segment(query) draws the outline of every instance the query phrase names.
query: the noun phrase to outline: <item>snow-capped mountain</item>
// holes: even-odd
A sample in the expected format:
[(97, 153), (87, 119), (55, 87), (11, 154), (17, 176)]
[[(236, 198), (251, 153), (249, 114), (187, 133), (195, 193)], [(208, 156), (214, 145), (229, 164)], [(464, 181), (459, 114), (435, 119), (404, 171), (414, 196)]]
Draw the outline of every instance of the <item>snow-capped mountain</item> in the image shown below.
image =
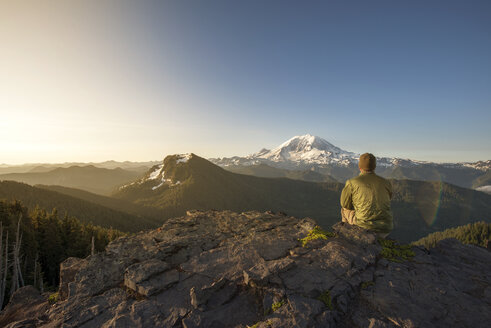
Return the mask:
[(268, 160), (275, 162), (287, 162), (291, 161), (295, 162), (308, 164), (312, 163), (319, 164), (324, 164), (349, 162), (359, 157), (359, 155), (354, 153), (343, 150), (333, 145), (320, 137), (314, 136), (309, 134), (301, 136), (296, 136), (288, 140), (273, 150), (263, 150), (249, 157)]
[(296, 136), (288, 140), (272, 150), (267, 149), (263, 149), (256, 153), (243, 157), (222, 158), (216, 159), (209, 159), (214, 163), (221, 166), (267, 164), (279, 167), (290, 168), (295, 168), (304, 166), (327, 165), (331, 164), (345, 166), (358, 162), (359, 154), (347, 151), (333, 145), (324, 139), (317, 136), (307, 134), (300, 136)]

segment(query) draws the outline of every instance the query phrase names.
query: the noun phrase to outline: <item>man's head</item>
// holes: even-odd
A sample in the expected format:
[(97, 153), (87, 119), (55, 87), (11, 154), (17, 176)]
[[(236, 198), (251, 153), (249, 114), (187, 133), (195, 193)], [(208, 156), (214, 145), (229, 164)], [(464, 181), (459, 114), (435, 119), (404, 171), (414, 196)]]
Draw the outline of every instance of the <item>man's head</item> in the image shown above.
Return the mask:
[(376, 159), (374, 155), (370, 153), (365, 153), (360, 156), (359, 161), (359, 168), (361, 172), (372, 172), (375, 170), (376, 166)]

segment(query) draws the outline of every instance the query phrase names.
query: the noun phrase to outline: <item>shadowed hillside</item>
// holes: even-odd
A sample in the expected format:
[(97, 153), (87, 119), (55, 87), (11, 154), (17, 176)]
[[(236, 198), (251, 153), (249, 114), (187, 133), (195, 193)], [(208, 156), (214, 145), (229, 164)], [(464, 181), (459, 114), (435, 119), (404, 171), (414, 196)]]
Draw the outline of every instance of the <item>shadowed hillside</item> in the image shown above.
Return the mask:
[(406, 242), (414, 241), (425, 236), (430, 233), (479, 221), (491, 222), (491, 195), (476, 191), (436, 181), (432, 182), (407, 180), (392, 180), (394, 194), (392, 202), (392, 207), (394, 215), (394, 230), (391, 236)]
[(223, 167), (227, 170), (234, 173), (250, 175), (259, 177), (274, 178), (278, 178), (280, 177), (298, 180), (313, 182), (338, 182), (337, 180), (330, 176), (326, 174), (322, 174), (314, 170), (290, 170), (273, 167), (265, 164), (257, 164), (259, 165), (241, 166), (231, 166)]
[(112, 227), (124, 231), (137, 231), (148, 228), (154, 227), (159, 224), (153, 219), (141, 215), (137, 216), (103, 206), (81, 199), (66, 195), (53, 191), (33, 187), (26, 184), (10, 181), (0, 181), (0, 200), (19, 200), (26, 206), (31, 209), (39, 207), (48, 211), (56, 208), (61, 215), (67, 214), (76, 217), (81, 221), (85, 223), (90, 223), (104, 227)]
[[(236, 211), (255, 210), (261, 210), (284, 211), (292, 215), (317, 217), (324, 222), (333, 222), (338, 215), (339, 210), (337, 206), (331, 206), (338, 203), (338, 196), (342, 186), (338, 183), (313, 183), (283, 178), (262, 178), (246, 175), (231, 173), (194, 154), (186, 163), (178, 163), (179, 155), (165, 157), (162, 169), (163, 174), (155, 179), (146, 179), (140, 180), (119, 190), (114, 196), (118, 198), (128, 200), (140, 205), (153, 206), (164, 209), (169, 216), (181, 215), (190, 209), (227, 209)], [(147, 173), (147, 177), (158, 170), (157, 166)]]
[(80, 199), (96, 204), (115, 210), (119, 212), (123, 212), (138, 216), (148, 217), (160, 222), (165, 213), (160, 209), (154, 207), (142, 206), (136, 204), (112, 197), (104, 196), (92, 193), (79, 189), (53, 185), (48, 186), (46, 185), (35, 185), (36, 188), (48, 190)]

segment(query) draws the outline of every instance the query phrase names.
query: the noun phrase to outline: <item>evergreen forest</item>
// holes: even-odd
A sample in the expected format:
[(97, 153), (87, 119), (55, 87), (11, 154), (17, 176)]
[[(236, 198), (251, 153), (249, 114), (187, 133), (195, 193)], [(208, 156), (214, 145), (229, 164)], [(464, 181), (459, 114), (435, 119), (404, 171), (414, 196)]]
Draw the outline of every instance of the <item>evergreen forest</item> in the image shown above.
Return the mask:
[(422, 245), (429, 249), (436, 246), (439, 241), (449, 238), (454, 238), (465, 244), (470, 244), (483, 247), (488, 247), (489, 240), (491, 237), (491, 224), (481, 221), (453, 228), (450, 228), (443, 231), (432, 233), (425, 237), (420, 239), (412, 244), (418, 245)]
[(38, 207), (30, 210), (18, 201), (0, 201), (0, 299), (2, 307), (7, 303), (9, 298), (15, 290), (25, 285), (33, 285), (41, 291), (54, 290), (59, 282), (59, 264), (69, 257), (76, 257), (83, 258), (94, 252), (102, 251), (109, 242), (124, 234), (114, 229), (95, 226), (89, 223), (82, 223), (77, 218), (66, 215), (60, 216), (55, 208), (49, 212)]

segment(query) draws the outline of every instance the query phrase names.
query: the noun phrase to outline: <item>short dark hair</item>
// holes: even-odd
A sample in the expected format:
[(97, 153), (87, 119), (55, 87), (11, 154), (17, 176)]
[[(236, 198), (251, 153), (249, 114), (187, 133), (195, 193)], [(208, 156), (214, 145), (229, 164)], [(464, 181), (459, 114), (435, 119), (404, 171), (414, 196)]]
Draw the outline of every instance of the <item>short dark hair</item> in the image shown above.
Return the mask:
[(374, 171), (376, 167), (376, 159), (374, 155), (370, 153), (365, 153), (361, 155), (359, 159), (359, 167), (361, 170), (368, 171)]

